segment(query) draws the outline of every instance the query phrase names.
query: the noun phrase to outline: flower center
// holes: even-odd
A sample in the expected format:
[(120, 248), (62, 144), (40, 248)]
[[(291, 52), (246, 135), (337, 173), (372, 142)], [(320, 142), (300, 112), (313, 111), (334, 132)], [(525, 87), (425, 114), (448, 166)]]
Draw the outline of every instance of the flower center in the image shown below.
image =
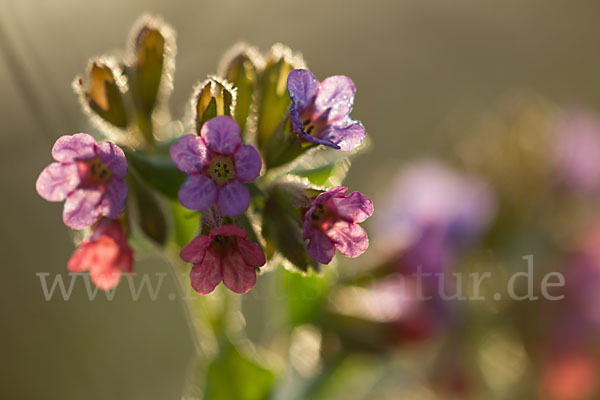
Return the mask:
[(223, 156), (219, 155), (214, 157), (211, 162), (208, 168), (208, 172), (210, 176), (218, 185), (222, 185), (227, 182), (236, 177), (236, 174), (233, 161), (230, 156)]
[(100, 159), (98, 156), (93, 158), (79, 162), (79, 168), (82, 179), (83, 184), (86, 185), (105, 184), (112, 178), (113, 174)]
[(228, 252), (236, 243), (235, 237), (229, 236), (217, 235), (212, 238), (211, 246), (217, 253), (222, 255)]
[(303, 112), (300, 116), (302, 121), (303, 129), (305, 133), (314, 136), (319, 132), (323, 130), (327, 124), (326, 121), (326, 116), (321, 115), (319, 116), (314, 115), (312, 107)]
[(305, 133), (309, 135), (314, 135), (318, 129), (316, 122), (309, 119), (306, 119), (303, 123), (303, 128)]
[(323, 204), (318, 204), (314, 210), (311, 216), (312, 221), (312, 225), (316, 227), (318, 226), (322, 226), (327, 220), (331, 219), (332, 215), (332, 214), (327, 207)]

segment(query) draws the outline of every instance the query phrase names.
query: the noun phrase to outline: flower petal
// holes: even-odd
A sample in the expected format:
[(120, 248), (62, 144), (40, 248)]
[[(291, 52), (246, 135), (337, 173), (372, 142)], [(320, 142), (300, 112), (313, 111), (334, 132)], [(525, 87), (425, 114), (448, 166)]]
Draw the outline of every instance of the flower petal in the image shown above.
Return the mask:
[(83, 133), (79, 133), (72, 135), (66, 135), (59, 138), (55, 143), (52, 150), (52, 155), (55, 160), (61, 162), (71, 162), (77, 160), (85, 160), (96, 156), (96, 144), (95, 140), (91, 135)]
[(123, 150), (112, 142), (104, 141), (99, 144), (97, 150), (98, 155), (103, 164), (119, 179), (124, 179), (127, 174), (127, 162)]
[(300, 130), (296, 132), (300, 132), (300, 138), (305, 141), (324, 145), (331, 148), (339, 150), (340, 148), (338, 145), (326, 139), (321, 139), (315, 136), (313, 136), (304, 132), (304, 130)]
[(187, 262), (195, 264), (201, 264), (206, 254), (208, 248), (212, 240), (207, 236), (197, 236), (181, 250), (180, 255), (181, 259)]
[(289, 114), (293, 132), (298, 132), (303, 134), (303, 138), (305, 136), (311, 136), (305, 132), (304, 132), (301, 118), (299, 112), (294, 103), (290, 104)]
[(373, 214), (374, 209), (372, 201), (365, 195), (359, 192), (354, 192), (346, 197), (335, 197), (330, 200), (337, 214), (343, 218), (350, 222), (359, 223), (364, 221)]
[(178, 169), (189, 174), (200, 171), (208, 162), (208, 150), (203, 141), (202, 138), (194, 134), (189, 134), (182, 137), (170, 147), (170, 155)]
[(247, 231), (236, 225), (224, 225), (220, 227), (212, 229), (209, 234), (209, 236), (211, 239), (218, 235), (225, 236), (235, 236), (246, 239), (247, 235)]
[(218, 254), (209, 249), (206, 254), (201, 264), (196, 264), (191, 270), (190, 275), (191, 285), (195, 291), (203, 295), (210, 294), (223, 278), (221, 263), (221, 261)]
[(234, 160), (237, 177), (244, 182), (252, 182), (259, 176), (262, 165), (262, 162), (259, 154), (256, 148), (250, 145), (243, 145), (234, 153)]
[(204, 139), (211, 150), (217, 153), (224, 154), (231, 154), (237, 150), (241, 143), (240, 128), (233, 118), (224, 115), (222, 116), (218, 116), (207, 121), (201, 128), (201, 135)]
[(214, 203), (217, 196), (217, 187), (213, 180), (204, 175), (196, 174), (188, 177), (181, 187), (178, 194), (178, 198), (181, 204), (188, 209), (200, 211), (210, 208)]
[(102, 215), (111, 219), (116, 219), (120, 217), (125, 209), (125, 201), (127, 198), (127, 183), (117, 178), (112, 178), (108, 183), (104, 192), (104, 196), (102, 196)]
[(250, 192), (244, 184), (238, 181), (233, 181), (220, 188), (217, 201), (217, 207), (223, 216), (237, 216), (243, 213), (248, 207), (250, 200)]
[(347, 187), (339, 186), (338, 186), (320, 194), (315, 198), (314, 203), (315, 205), (323, 203), (330, 199), (330, 198), (339, 197), (343, 198), (345, 195), (347, 191)]
[(315, 97), (319, 83), (317, 79), (309, 70), (301, 69), (295, 69), (288, 74), (287, 83), (287, 87), (289, 95), (297, 110), (300, 112), (312, 103)]
[(315, 111), (318, 116), (328, 111), (327, 120), (330, 123), (335, 122), (343, 119), (351, 112), (353, 104), (355, 91), (355, 86), (351, 79), (345, 76), (331, 76), (320, 83), (317, 92), (315, 100)]
[(55, 162), (46, 167), (39, 176), (36, 182), (36, 189), (38, 194), (43, 198), (49, 201), (61, 201), (65, 199), (68, 194), (74, 190), (80, 184), (80, 178), (77, 166), (75, 163), (69, 164), (62, 164)]
[(240, 294), (248, 292), (256, 283), (256, 273), (253, 267), (246, 264), (239, 250), (232, 250), (225, 255), (222, 262), (223, 282), (229, 289), (236, 293)]
[(103, 193), (103, 191), (98, 188), (80, 188), (67, 196), (63, 211), (63, 220), (66, 225), (73, 229), (82, 229), (91, 225), (97, 220), (100, 215), (101, 211), (100, 205)]
[(80, 272), (88, 270), (91, 264), (91, 262), (94, 253), (93, 248), (93, 241), (85, 241), (80, 243), (68, 262), (67, 267), (70, 272)]
[(332, 242), (322, 231), (313, 228), (308, 232), (309, 242), (307, 246), (307, 252), (313, 259), (322, 264), (329, 264), (331, 261), (335, 253), (335, 248)]
[(251, 266), (256, 266), (256, 267), (264, 265), (266, 262), (265, 256), (262, 250), (258, 244), (247, 240), (243, 238), (237, 237), (237, 245), (242, 257), (246, 263)]
[(332, 227), (327, 230), (326, 234), (331, 240), (340, 253), (347, 257), (355, 258), (363, 253), (369, 246), (369, 242), (367, 234), (361, 226), (347, 221), (339, 220)]
[(108, 290), (114, 287), (119, 283), (122, 273), (122, 271), (118, 268), (91, 268), (90, 271), (90, 277), (93, 283), (99, 288), (103, 290)]
[(339, 149), (346, 151), (353, 150), (361, 144), (366, 135), (366, 132), (363, 125), (358, 121), (350, 120), (348, 125), (342, 127), (333, 125), (327, 126), (320, 134), (321, 139), (330, 142), (339, 146)]

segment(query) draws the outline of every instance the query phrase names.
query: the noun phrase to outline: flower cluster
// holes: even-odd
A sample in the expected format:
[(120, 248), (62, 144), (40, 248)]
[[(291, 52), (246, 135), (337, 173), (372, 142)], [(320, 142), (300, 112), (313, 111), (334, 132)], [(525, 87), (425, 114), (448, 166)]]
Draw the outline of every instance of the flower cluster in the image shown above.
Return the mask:
[[(301, 56), (278, 43), (263, 57), (256, 49), (238, 45), (222, 62), (218, 76), (212, 75), (195, 87), (191, 101), (192, 121), (174, 122), (155, 117), (158, 110), (167, 106), (166, 98), (171, 90), (175, 45), (172, 29), (156, 18), (143, 17), (134, 29), (123, 59), (104, 57), (91, 60), (87, 78), (77, 76), (74, 85), (84, 110), (93, 122), (111, 140), (98, 143), (87, 133), (58, 138), (52, 151), (55, 161), (41, 173), (36, 185), (39, 195), (50, 201), (65, 201), (63, 220), (72, 229), (89, 229), (67, 266), (71, 272), (89, 271), (92, 281), (103, 290), (115, 287), (122, 273), (132, 272), (134, 252), (127, 242), (130, 235), (144, 237), (159, 245), (174, 244), (179, 247), (181, 260), (193, 264), (190, 276), (192, 288), (201, 294), (209, 294), (221, 282), (235, 293), (245, 293), (255, 285), (257, 269), (279, 254), (301, 270), (332, 262), (336, 248), (343, 256), (358, 257), (368, 248), (368, 235), (359, 224), (373, 214), (373, 204), (367, 196), (357, 192), (346, 195), (347, 188), (331, 184), (342, 180), (347, 170), (328, 166), (349, 165), (349, 160), (334, 153), (356, 149), (367, 135), (362, 124), (350, 118), (355, 92), (354, 83), (346, 76), (334, 76), (319, 82), (305, 66)], [(171, 128), (187, 126), (183, 136)], [(267, 252), (262, 249), (273, 244), (273, 249)]]
[(80, 243), (68, 265), (70, 272), (78, 272), (89, 270), (92, 281), (101, 289), (109, 289), (117, 284), (120, 278), (121, 272), (131, 272), (133, 261), (132, 251), (123, 232), (122, 226), (118, 219), (123, 214), (128, 191), (128, 187), (124, 180), (127, 174), (127, 163), (123, 151), (112, 142), (106, 141), (97, 144), (93, 137), (83, 132), (69, 136), (63, 136), (57, 140), (52, 149), (52, 155), (55, 161), (43, 170), (36, 182), (36, 188), (39, 195), (49, 201), (66, 201), (63, 210), (63, 222), (72, 229), (82, 229), (94, 226), (87, 239)]

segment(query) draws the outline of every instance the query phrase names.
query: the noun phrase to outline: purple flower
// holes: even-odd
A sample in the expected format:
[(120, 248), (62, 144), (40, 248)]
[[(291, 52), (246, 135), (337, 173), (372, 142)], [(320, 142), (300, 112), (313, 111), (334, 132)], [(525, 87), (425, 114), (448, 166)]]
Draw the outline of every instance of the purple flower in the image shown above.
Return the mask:
[(363, 125), (349, 117), (354, 102), (355, 86), (351, 79), (345, 76), (334, 76), (327, 78), (320, 83), (310, 71), (302, 69), (295, 69), (288, 74), (287, 87), (292, 103), (290, 107), (290, 118), (293, 130), (299, 133), (303, 140), (342, 150), (352, 150), (360, 144), (366, 135)]
[(568, 113), (560, 119), (557, 125), (556, 138), (554, 145), (553, 162), (556, 175), (561, 184), (570, 189), (587, 193), (598, 191), (600, 187), (600, 122), (596, 116), (591, 113), (582, 111)]
[(60, 137), (53, 146), (52, 155), (56, 161), (45, 168), (37, 179), (36, 188), (39, 195), (49, 201), (61, 201), (66, 199), (63, 211), (63, 220), (66, 225), (74, 229), (82, 229), (91, 225), (102, 215), (111, 219), (118, 219), (123, 212), (128, 189), (124, 179), (127, 173), (127, 162), (123, 151), (113, 143), (106, 141), (97, 144), (92, 136), (84, 133), (79, 133)]
[(412, 268), (421, 266), (424, 272), (437, 272), (451, 264), (455, 253), (459, 248), (476, 239), (490, 223), (495, 211), (495, 201), (489, 186), (481, 180), (473, 176), (458, 174), (440, 163), (429, 161), (422, 161), (403, 170), (393, 185), (377, 221), (380, 241), (393, 250), (402, 250), (401, 261), (404, 267)]
[(258, 151), (252, 145), (242, 145), (241, 140), (240, 129), (236, 122), (229, 116), (218, 116), (207, 121), (202, 127), (200, 136), (189, 134), (182, 137), (170, 148), (171, 157), (179, 169), (189, 175), (188, 179), (183, 183), (179, 191), (179, 200), (182, 205), (189, 209), (201, 211), (208, 209), (215, 204), (223, 216), (236, 216), (241, 214), (247, 209), (250, 199), (250, 194), (243, 182), (252, 182), (259, 176), (262, 164)]
[(345, 256), (354, 258), (359, 256), (368, 248), (369, 242), (366, 232), (358, 224), (371, 216), (374, 210), (372, 202), (368, 197), (358, 192), (354, 192), (346, 196), (347, 187), (337, 187), (317, 196), (312, 202), (304, 217), (304, 223), (303, 240), (308, 239), (307, 253), (315, 260), (323, 264), (328, 264), (332, 259), (336, 249)]

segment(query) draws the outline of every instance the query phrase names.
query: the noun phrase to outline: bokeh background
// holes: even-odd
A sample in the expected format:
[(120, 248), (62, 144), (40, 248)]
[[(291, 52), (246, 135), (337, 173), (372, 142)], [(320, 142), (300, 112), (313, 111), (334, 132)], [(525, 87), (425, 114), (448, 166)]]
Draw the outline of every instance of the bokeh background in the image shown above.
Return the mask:
[[(282, 42), (302, 52), (311, 70), (320, 78), (339, 73), (352, 77), (358, 89), (353, 116), (363, 122), (374, 144), (370, 151), (355, 160), (346, 184), (364, 193), (378, 193), (395, 169), (418, 157), (440, 153), (464, 131), (477, 127), (478, 116), (494, 108), (512, 93), (530, 92), (556, 104), (583, 105), (593, 110), (600, 110), (600, 52), (598, 48), (600, 3), (593, 1), (506, 0), (498, 3), (475, 0), (439, 1), (231, 1), (148, 1), (0, 0), (0, 90), (2, 213), (0, 244), (3, 275), (0, 296), (0, 397), (9, 399), (178, 399), (193, 353), (192, 340), (180, 300), (163, 297), (151, 302), (146, 295), (136, 302), (117, 293), (114, 301), (88, 301), (83, 286), (77, 286), (71, 302), (56, 298), (45, 302), (36, 272), (62, 273), (73, 249), (69, 234), (60, 221), (61, 205), (43, 201), (35, 192), (34, 181), (49, 159), (49, 149), (58, 136), (83, 131), (89, 127), (70, 86), (74, 76), (84, 70), (88, 57), (123, 48), (132, 22), (143, 12), (161, 15), (177, 32), (175, 88), (169, 103), (174, 116), (182, 116), (194, 83), (215, 72), (222, 53), (240, 39), (266, 50), (275, 42)], [(163, 259), (142, 254), (136, 268), (151, 272), (167, 272)], [(164, 281), (167, 293), (176, 291), (171, 274)], [(367, 394), (357, 394), (357, 398), (369, 398)]]

